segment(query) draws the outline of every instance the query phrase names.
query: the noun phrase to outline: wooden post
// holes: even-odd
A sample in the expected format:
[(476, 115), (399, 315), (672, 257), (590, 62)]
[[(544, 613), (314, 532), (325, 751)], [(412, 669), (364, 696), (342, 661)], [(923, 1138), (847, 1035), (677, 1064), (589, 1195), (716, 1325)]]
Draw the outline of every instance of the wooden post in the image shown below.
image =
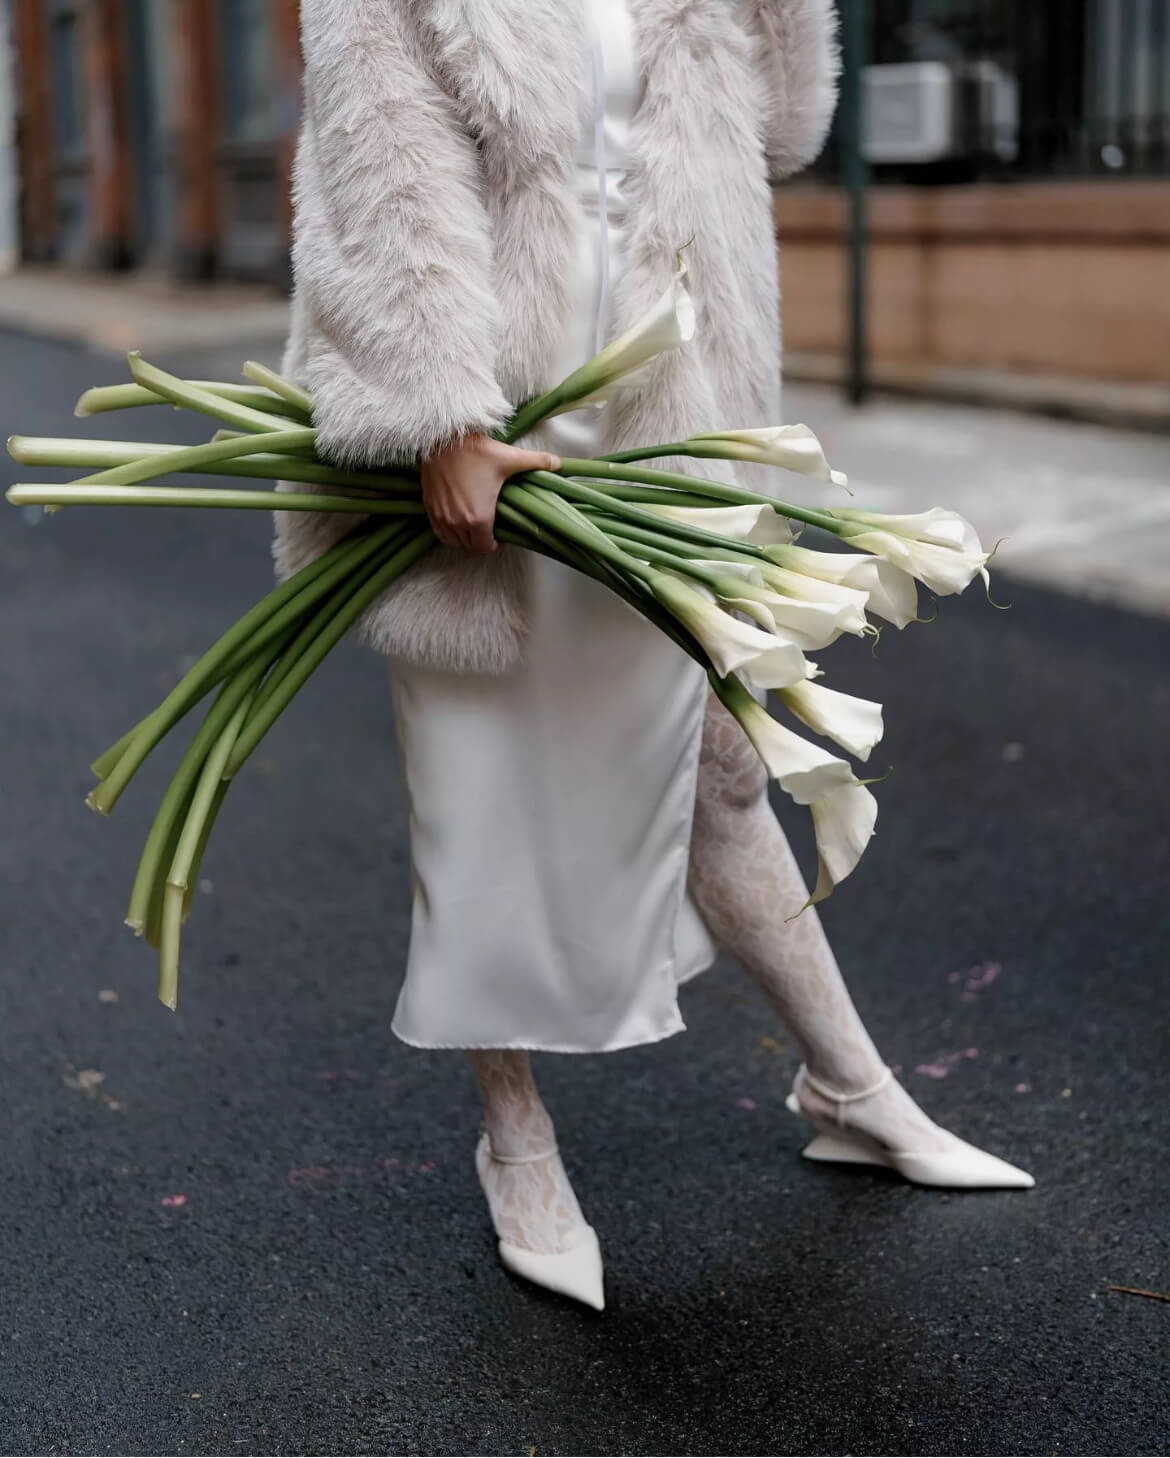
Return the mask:
[(18, 91), (18, 118), (21, 176), (21, 218), (22, 252), (26, 258), (39, 261), (50, 259), (55, 251), (56, 229), (52, 165), (53, 141), (44, 10), (40, 0), (15, 0), (13, 15), (13, 37), (17, 62), (15, 72)]
[(126, 100), (126, 23), (121, 0), (89, 0), (82, 17), (84, 22), (83, 63), (86, 82), (86, 116), (89, 151), (90, 260), (99, 267), (126, 268), (132, 254), (132, 203)]
[(220, 214), (216, 170), (220, 109), (216, 72), (214, 0), (173, 0), (174, 65), (176, 78), (174, 171), (176, 208), (175, 267), (180, 276), (191, 279), (209, 279), (217, 269), (220, 232)]

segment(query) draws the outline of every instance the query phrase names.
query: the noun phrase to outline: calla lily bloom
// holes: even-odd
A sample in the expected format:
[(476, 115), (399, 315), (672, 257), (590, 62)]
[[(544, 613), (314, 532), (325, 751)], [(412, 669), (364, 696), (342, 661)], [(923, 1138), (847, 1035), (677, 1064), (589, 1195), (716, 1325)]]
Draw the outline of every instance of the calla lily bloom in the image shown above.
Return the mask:
[(791, 530), (786, 518), (768, 505), (758, 504), (717, 507), (679, 507), (652, 503), (643, 505), (642, 509), (683, 524), (712, 532), (737, 541), (748, 541), (758, 545), (784, 544), (791, 541)]
[(983, 551), (977, 535), (970, 523), (955, 513), (937, 508), (917, 515), (900, 516), (858, 511), (829, 509), (824, 513), (840, 522), (840, 534), (848, 545), (886, 559), (910, 574), (940, 596), (962, 592), (977, 574), (989, 581), (986, 566), (990, 554)]
[(874, 746), (880, 741), (883, 732), (882, 707), (879, 703), (852, 696), (811, 681), (780, 689), (780, 697), (787, 708), (810, 729), (832, 740), (861, 761), (867, 760)]
[(865, 614), (869, 602), (867, 593), (857, 588), (808, 576), (803, 573), (769, 564), (760, 564), (759, 572), (765, 584), (786, 598), (811, 603), (830, 605), (836, 610), (838, 623), (842, 632), (859, 635), (866, 631), (867, 623)]
[(846, 761), (807, 741), (775, 720), (740, 682), (724, 686), (725, 700), (770, 773), (797, 804), (807, 805), (814, 803), (832, 790), (856, 784), (855, 774)]
[(696, 330), (696, 312), (687, 281), (688, 271), (685, 263), (679, 256), (677, 268), (668, 287), (652, 308), (621, 335), (563, 381), (556, 392), (563, 402), (547, 413), (554, 415), (586, 406), (605, 404), (617, 388), (632, 385), (659, 356), (690, 341)]
[(713, 595), (697, 584), (685, 582), (671, 573), (655, 573), (650, 583), (654, 596), (698, 640), (720, 677), (725, 677), (743, 668), (750, 671), (753, 681), (763, 688), (778, 688), (804, 680), (807, 670), (803, 653), (795, 642), (738, 620), (713, 600)]
[(768, 551), (768, 557), (780, 569), (828, 584), (836, 584), (866, 594), (868, 611), (899, 628), (917, 619), (917, 588), (913, 577), (899, 567), (881, 558), (854, 552), (822, 552), (793, 545), (780, 545)]
[[(796, 643), (804, 651), (816, 651), (833, 643), (845, 632), (861, 633), (865, 626), (864, 613), (852, 602), (836, 603), (803, 599), (744, 583), (737, 592), (717, 590), (720, 600), (725, 606), (750, 615), (768, 631), (780, 634)], [(750, 662), (744, 667), (748, 677), (755, 678)]]
[(844, 473), (830, 468), (818, 438), (810, 428), (802, 424), (794, 425), (700, 433), (688, 438), (688, 442), (717, 446), (721, 457), (752, 463), (776, 466), (800, 474), (828, 482), (848, 490), (848, 480)]
[(815, 904), (825, 899), (855, 868), (874, 832), (878, 809), (876, 799), (864, 785), (853, 783), (833, 790), (811, 805), (818, 860), (818, 877), (809, 904)]

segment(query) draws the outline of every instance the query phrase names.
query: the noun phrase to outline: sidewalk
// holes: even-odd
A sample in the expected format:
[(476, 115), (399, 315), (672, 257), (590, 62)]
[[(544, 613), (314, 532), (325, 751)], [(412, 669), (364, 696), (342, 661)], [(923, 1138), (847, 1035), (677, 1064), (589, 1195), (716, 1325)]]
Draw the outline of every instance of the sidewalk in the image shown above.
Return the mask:
[[(848, 472), (860, 506), (882, 511), (915, 511), (942, 504), (969, 516), (988, 545), (1002, 539), (995, 563), (1012, 577), (1148, 613), (1170, 615), (1170, 439), (1158, 435), (976, 407), (880, 396), (862, 410), (851, 410), (832, 386), (790, 382), (785, 389), (785, 419), (805, 422), (819, 434), (834, 465)], [(286, 326), (287, 302), (269, 288), (242, 285), (182, 286), (162, 277), (68, 274), (48, 269), (27, 269), (0, 281), (0, 327), (75, 341), (114, 355), (136, 346), (151, 355), (181, 359), (186, 370), (230, 378), (247, 356), (274, 362), (279, 356)], [(798, 500), (795, 478), (787, 487)]]

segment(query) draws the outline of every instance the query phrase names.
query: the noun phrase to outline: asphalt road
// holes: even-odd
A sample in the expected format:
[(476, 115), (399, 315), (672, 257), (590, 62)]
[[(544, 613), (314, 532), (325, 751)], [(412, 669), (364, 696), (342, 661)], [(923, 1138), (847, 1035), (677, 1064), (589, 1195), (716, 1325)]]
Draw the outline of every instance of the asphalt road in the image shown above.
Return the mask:
[[(599, 1317), (518, 1283), (499, 1269), (471, 1162), (477, 1110), (460, 1056), (406, 1049), (388, 1031), (408, 933), (407, 843), (383, 670), (366, 650), (346, 644), (309, 687), (231, 792), (187, 933), (179, 1014), (156, 1004), (152, 955), (120, 923), (137, 852), (168, 764), (151, 764), (108, 822), (83, 808), (90, 759), (157, 699), (188, 661), (268, 585), (267, 520), (208, 514), (66, 512), (48, 522), (7, 507), (0, 514), (0, 872), (3, 1188), (0, 1210), (0, 1448), (9, 1453), (852, 1454), (1158, 1454), (1170, 1451), (1169, 1304), (1106, 1289), (1112, 1283), (1167, 1292), (1167, 1014), (1170, 626), (1004, 584), (1013, 610), (997, 614), (976, 594), (881, 646), (833, 648), (836, 684), (885, 700), (889, 724), (878, 840), (824, 914), (865, 1016), (912, 1091), (947, 1125), (1036, 1172), (1034, 1192), (949, 1195), (801, 1162), (802, 1129), (782, 1106), (797, 1055), (737, 969), (721, 965), (684, 992), (688, 1032), (651, 1049), (589, 1058), (544, 1057), (538, 1066), (582, 1200), (606, 1250), (609, 1309)], [(67, 409), (82, 387), (117, 371), (79, 350), (0, 337), (4, 425), (30, 433), (76, 430)], [(162, 435), (180, 422), (148, 413), (87, 425), (91, 433)]]

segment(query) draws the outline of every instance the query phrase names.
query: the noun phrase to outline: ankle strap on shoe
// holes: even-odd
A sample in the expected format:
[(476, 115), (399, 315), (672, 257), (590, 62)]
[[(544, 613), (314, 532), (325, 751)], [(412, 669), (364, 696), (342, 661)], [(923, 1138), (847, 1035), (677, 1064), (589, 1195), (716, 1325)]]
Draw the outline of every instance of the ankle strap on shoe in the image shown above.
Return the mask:
[(527, 1155), (502, 1155), (495, 1152), (488, 1140), (488, 1146), (490, 1157), (494, 1162), (506, 1165), (522, 1165), (537, 1162), (544, 1159), (550, 1158), (560, 1152), (555, 1145), (548, 1149)]
[(890, 1066), (884, 1066), (882, 1074), (874, 1084), (857, 1092), (843, 1093), (833, 1090), (809, 1073), (803, 1062), (798, 1070), (797, 1079), (802, 1080), (817, 1094), (836, 1105), (836, 1120), (839, 1125), (844, 1123), (844, 1108), (847, 1104), (863, 1100), (877, 1093), (889, 1083), (893, 1076)]

